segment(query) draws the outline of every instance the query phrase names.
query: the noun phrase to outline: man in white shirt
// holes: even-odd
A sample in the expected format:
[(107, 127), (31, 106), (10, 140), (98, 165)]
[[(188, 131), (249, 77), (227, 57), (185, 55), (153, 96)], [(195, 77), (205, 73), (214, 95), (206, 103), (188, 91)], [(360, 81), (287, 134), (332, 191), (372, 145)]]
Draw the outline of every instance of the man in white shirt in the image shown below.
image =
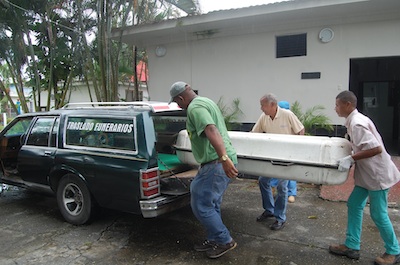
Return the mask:
[(372, 121), (366, 116), (358, 112), (356, 108), (357, 104), (357, 99), (353, 92), (349, 91), (343, 91), (337, 95), (335, 109), (339, 117), (346, 118), (345, 124), (352, 146), (353, 154), (339, 160), (339, 170), (346, 171), (355, 163), (354, 178), (355, 186), (347, 202), (348, 210), (347, 230), (345, 243), (340, 245), (333, 245), (329, 247), (329, 251), (334, 254), (345, 256), (351, 259), (359, 259), (359, 254), (361, 238), (363, 211), (368, 199), (370, 204), (370, 211), (371, 217), (379, 231), (385, 247), (385, 253), (375, 259), (375, 264), (382, 265), (394, 264), (400, 262), (400, 249), (398, 241), (388, 214), (388, 196), (389, 188), (396, 184), (400, 179), (400, 173), (391, 159), (385, 148), (381, 137)]

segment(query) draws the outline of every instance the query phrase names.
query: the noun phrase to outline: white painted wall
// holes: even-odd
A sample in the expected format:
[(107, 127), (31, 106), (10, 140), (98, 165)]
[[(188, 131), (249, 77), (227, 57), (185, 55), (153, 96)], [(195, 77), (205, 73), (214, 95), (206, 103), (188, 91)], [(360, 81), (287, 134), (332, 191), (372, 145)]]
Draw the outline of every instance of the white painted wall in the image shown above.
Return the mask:
[[(165, 45), (168, 51), (164, 57), (156, 57), (154, 53), (155, 46), (148, 47), (149, 65), (149, 91), (151, 100), (169, 100), (169, 88), (173, 82), (180, 80), (190, 83), (194, 89), (198, 89), (200, 95), (209, 97), (216, 101), (223, 95), (225, 103), (229, 103), (235, 98), (240, 98), (240, 106), (245, 115), (241, 118), (241, 122), (255, 122), (261, 112), (259, 106), (259, 98), (263, 95), (270, 92), (276, 94), (279, 100), (286, 100), (292, 103), (297, 100), (303, 106), (303, 110), (318, 104), (325, 106), (325, 112), (335, 124), (343, 124), (344, 119), (337, 116), (334, 110), (335, 98), (337, 94), (343, 90), (348, 90), (349, 78), (349, 64), (351, 58), (362, 58), (400, 55), (400, 20), (394, 20), (355, 24), (327, 25), (334, 30), (335, 36), (330, 43), (321, 43), (318, 38), (319, 31), (324, 27), (315, 27), (245, 35), (184, 42)], [(275, 36), (307, 32), (307, 56), (275, 59)], [(321, 72), (321, 79), (301, 80), (301, 72)]]

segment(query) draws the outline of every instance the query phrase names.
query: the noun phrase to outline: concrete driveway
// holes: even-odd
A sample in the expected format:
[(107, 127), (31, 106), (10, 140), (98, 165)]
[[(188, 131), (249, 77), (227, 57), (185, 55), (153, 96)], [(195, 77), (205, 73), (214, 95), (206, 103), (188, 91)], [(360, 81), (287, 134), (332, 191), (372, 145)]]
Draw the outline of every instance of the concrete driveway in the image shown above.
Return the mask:
[[(262, 211), (259, 191), (255, 179), (234, 180), (224, 198), (222, 209), (223, 218), (238, 244), (236, 249), (216, 260), (208, 259), (204, 253), (197, 253), (192, 249), (193, 245), (204, 239), (204, 231), (192, 214), (188, 207), (157, 219), (144, 219), (140, 216), (107, 210), (102, 210), (90, 225), (74, 226), (65, 222), (58, 210), (55, 198), (18, 189), (4, 191), (0, 199), (0, 265), (29, 264), (99, 264), (103, 265), (114, 264), (154, 265), (163, 264), (244, 264), (248, 265), (259, 264), (305, 264), (372, 264), (375, 257), (384, 252), (383, 244), (369, 214), (369, 207), (365, 211), (361, 257), (360, 261), (354, 261), (328, 254), (328, 245), (344, 241), (347, 211), (346, 204), (342, 202), (331, 202), (318, 198), (319, 186), (300, 184), (296, 202), (288, 207), (288, 218), (286, 227), (280, 231), (271, 231), (268, 226), (274, 220), (264, 223), (258, 223), (254, 220)], [(400, 235), (400, 217), (397, 209), (391, 208), (390, 213), (396, 232)]]

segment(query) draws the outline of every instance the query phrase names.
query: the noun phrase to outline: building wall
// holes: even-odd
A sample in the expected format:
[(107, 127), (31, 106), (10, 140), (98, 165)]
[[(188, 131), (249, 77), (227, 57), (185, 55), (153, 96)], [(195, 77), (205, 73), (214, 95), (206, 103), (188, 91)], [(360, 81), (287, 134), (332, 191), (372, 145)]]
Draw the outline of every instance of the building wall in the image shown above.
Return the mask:
[[(343, 124), (343, 119), (336, 116), (334, 109), (336, 95), (343, 90), (348, 90), (349, 80), (349, 63), (351, 58), (359, 58), (393, 56), (400, 56), (400, 20), (392, 20), (353, 24), (346, 24), (326, 25), (334, 30), (334, 38), (331, 42), (323, 43), (318, 39), (319, 32), (323, 27), (308, 27), (253, 34), (251, 32), (245, 35), (204, 39), (171, 44), (166, 45), (167, 51), (165, 57), (156, 57), (154, 53), (155, 47), (148, 47), (149, 65), (149, 92), (151, 100), (169, 100), (169, 87), (174, 82), (180, 80), (190, 83), (194, 89), (198, 90), (200, 95), (209, 97), (216, 101), (222, 96), (225, 103), (230, 104), (234, 98), (240, 98), (240, 107), (245, 113), (240, 122), (254, 122), (260, 116), (259, 99), (262, 95), (270, 92), (276, 94), (279, 100), (286, 100), (290, 102), (299, 101), (304, 110), (318, 104), (325, 106), (325, 114), (329, 116), (334, 124)], [(307, 32), (307, 56), (275, 59), (275, 36), (297, 34)], [(321, 72), (321, 79), (301, 80), (301, 72)]]

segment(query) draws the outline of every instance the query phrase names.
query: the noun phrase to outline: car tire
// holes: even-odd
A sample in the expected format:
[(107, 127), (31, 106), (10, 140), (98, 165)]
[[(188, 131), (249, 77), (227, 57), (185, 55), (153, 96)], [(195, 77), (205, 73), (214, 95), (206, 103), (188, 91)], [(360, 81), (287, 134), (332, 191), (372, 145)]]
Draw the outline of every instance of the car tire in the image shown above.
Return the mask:
[(91, 195), (86, 185), (82, 179), (73, 174), (66, 174), (60, 181), (58, 186), (57, 193), (57, 200), (58, 206), (62, 215), (66, 221), (72, 224), (77, 225), (81, 225), (87, 223), (91, 218), (93, 211), (93, 204)]

